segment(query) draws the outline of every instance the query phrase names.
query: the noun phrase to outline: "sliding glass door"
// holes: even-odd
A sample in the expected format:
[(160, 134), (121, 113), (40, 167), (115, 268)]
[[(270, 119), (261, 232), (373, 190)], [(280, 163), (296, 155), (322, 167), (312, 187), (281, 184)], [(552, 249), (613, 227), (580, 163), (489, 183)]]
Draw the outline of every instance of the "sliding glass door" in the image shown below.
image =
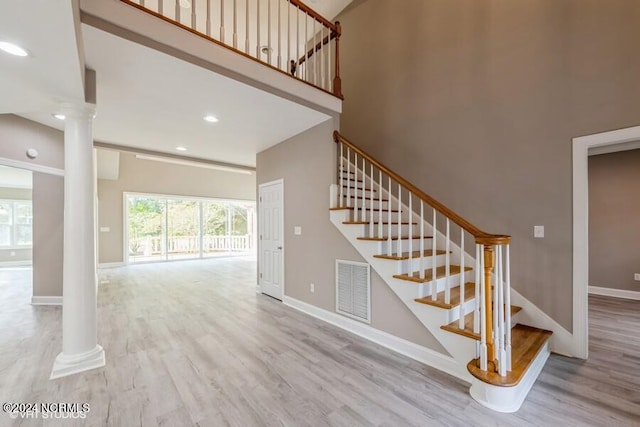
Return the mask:
[(142, 262), (236, 255), (255, 255), (255, 202), (248, 202), (139, 195), (126, 195), (126, 212), (128, 236), (128, 262)]

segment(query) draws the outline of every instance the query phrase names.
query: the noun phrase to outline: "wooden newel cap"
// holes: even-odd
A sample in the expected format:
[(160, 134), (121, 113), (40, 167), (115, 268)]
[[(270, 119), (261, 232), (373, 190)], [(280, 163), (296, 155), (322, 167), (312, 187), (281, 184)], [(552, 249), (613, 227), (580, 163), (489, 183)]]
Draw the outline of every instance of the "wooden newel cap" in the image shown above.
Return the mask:
[(483, 236), (479, 236), (475, 238), (475, 242), (486, 246), (503, 245), (510, 244), (511, 236), (503, 235), (485, 235)]

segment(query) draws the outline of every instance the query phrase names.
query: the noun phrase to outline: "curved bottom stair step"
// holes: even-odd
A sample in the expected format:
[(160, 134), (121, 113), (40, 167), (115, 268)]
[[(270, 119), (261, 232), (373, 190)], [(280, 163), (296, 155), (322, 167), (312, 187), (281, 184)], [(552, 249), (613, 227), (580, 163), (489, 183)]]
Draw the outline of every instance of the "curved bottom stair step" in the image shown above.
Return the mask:
[(468, 371), (476, 378), (486, 383), (497, 386), (508, 387), (517, 386), (536, 357), (552, 335), (551, 331), (536, 328), (524, 325), (516, 325), (512, 330), (512, 370), (508, 372), (506, 376), (502, 377), (496, 372), (492, 363), (490, 363), (489, 370), (485, 371), (480, 369), (480, 359), (472, 359), (467, 366)]
[[(474, 322), (474, 313), (472, 312), (465, 315), (465, 325), (464, 329), (459, 329), (459, 322), (460, 321), (456, 320), (447, 325), (441, 326), (441, 329), (473, 339), (479, 341), (480, 339), (480, 334), (473, 332)], [(519, 306), (511, 305), (511, 316), (513, 317), (523, 309)]]

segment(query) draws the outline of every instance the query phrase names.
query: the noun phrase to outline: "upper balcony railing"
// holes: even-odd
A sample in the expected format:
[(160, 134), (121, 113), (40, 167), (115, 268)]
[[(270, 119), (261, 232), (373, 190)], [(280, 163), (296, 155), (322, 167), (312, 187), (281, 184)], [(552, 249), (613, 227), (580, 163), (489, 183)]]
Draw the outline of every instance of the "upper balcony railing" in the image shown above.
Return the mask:
[(120, 1), (250, 58), (342, 99), (339, 59), (339, 41), (341, 33), (340, 22), (333, 23), (323, 17), (299, 0), (120, 0)]

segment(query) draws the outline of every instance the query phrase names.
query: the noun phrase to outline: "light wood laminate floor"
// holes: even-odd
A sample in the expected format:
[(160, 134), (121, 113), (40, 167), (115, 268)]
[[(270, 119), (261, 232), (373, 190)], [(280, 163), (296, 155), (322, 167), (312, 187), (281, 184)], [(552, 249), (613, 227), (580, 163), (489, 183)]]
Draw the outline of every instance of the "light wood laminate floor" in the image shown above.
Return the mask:
[(498, 414), (480, 406), (468, 396), (468, 384), (289, 308), (255, 292), (255, 262), (248, 259), (234, 258), (141, 265), (104, 270), (100, 273), (98, 342), (106, 349), (107, 367), (53, 381), (47, 380), (54, 360), (61, 347), (61, 308), (30, 306), (30, 271), (0, 270), (0, 401), (5, 402), (89, 402), (91, 410), (86, 421), (12, 420), (0, 412), (0, 425), (179, 426), (469, 426), (640, 426), (640, 303), (592, 296), (590, 300), (590, 359), (586, 362), (553, 355), (518, 414)]

